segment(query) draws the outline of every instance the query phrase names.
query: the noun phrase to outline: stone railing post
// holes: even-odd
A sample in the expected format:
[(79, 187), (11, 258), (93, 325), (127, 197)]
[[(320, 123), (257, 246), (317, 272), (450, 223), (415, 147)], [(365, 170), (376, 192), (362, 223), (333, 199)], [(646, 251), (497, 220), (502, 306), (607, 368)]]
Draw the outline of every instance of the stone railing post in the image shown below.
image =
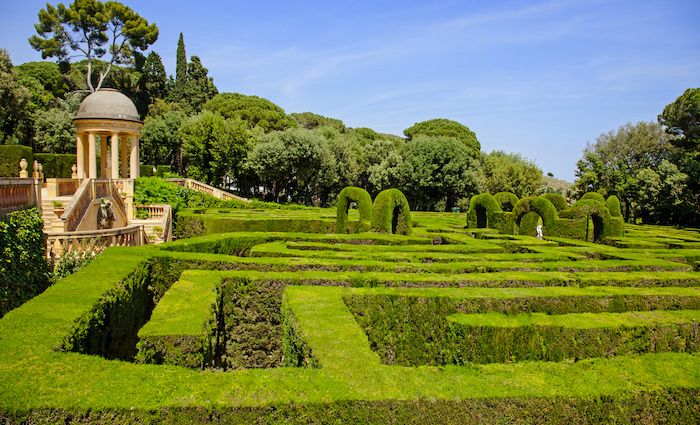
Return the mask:
[(19, 163), (20, 168), (19, 177), (22, 178), (28, 178), (27, 166), (28, 164), (25, 158), (21, 158), (20, 162)]

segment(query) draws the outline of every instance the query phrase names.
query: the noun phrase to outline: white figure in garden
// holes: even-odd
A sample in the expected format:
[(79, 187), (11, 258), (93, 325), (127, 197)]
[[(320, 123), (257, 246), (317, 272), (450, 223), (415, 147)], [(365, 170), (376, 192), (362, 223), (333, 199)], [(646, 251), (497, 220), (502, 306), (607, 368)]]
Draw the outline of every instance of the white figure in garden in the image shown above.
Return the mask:
[(537, 235), (536, 235), (538, 239), (543, 239), (543, 234), (542, 229), (543, 229), (541, 224), (538, 224), (536, 228)]

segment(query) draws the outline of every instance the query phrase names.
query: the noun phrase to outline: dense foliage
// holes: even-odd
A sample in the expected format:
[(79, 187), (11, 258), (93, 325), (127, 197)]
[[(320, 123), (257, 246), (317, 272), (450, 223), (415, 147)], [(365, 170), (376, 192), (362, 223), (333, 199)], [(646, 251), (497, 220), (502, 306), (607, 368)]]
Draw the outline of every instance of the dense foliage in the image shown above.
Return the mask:
[(42, 292), (47, 288), (50, 282), (50, 268), (45, 256), (46, 245), (43, 230), (43, 222), (37, 209), (33, 208), (13, 212), (0, 217), (0, 255), (2, 259), (0, 265), (0, 318), (9, 311)]

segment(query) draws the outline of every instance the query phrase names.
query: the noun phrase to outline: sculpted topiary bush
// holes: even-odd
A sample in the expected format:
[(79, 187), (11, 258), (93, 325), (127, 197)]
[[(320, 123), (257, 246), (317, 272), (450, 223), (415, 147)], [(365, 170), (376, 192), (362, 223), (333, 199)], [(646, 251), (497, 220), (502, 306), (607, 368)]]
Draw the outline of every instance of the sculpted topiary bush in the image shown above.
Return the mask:
[(568, 208), (568, 204), (565, 198), (561, 194), (557, 193), (546, 193), (539, 196), (550, 201), (555, 207), (557, 211), (561, 211)]
[(612, 217), (622, 217), (620, 202), (618, 197), (614, 195), (610, 195), (607, 199), (605, 203)]
[(524, 197), (516, 205), (513, 211), (513, 215), (517, 227), (521, 226), (521, 221), (526, 214), (530, 212), (535, 212), (542, 218), (543, 226), (546, 234), (547, 233), (547, 229), (554, 226), (558, 218), (558, 214), (555, 206), (547, 199), (540, 197)]
[(593, 200), (605, 203), (605, 199), (604, 196), (597, 192), (586, 192), (581, 198), (581, 200)]
[(476, 228), (495, 227), (495, 213), (502, 212), (501, 204), (499, 202), (494, 196), (488, 193), (482, 193), (471, 198), (469, 209), (467, 213), (467, 228)]
[(355, 202), (359, 211), (360, 217), (360, 222), (357, 228), (357, 232), (369, 231), (372, 214), (372, 200), (368, 192), (361, 188), (351, 186), (343, 189), (338, 196), (337, 212), (336, 233), (351, 233), (348, 223), (348, 212), (351, 202)]
[(499, 192), (494, 195), (494, 197), (500, 204), (503, 211), (507, 212), (511, 212), (517, 203), (519, 199), (516, 195), (511, 192)]
[(379, 193), (375, 199), (372, 210), (372, 217), (371, 226), (372, 230), (382, 233), (391, 233), (409, 235), (412, 233), (412, 227), (409, 203), (403, 193), (397, 189), (388, 189)]

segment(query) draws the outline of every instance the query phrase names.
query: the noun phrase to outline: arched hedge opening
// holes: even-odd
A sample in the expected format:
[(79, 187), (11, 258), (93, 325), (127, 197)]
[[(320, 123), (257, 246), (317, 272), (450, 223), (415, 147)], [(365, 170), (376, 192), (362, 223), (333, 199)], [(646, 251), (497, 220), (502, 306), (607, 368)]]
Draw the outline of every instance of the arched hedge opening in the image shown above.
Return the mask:
[[(531, 212), (538, 214), (542, 220), (543, 226), (543, 232), (546, 234), (547, 229), (555, 225), (558, 218), (557, 209), (549, 200), (542, 197), (526, 197), (518, 201), (512, 213), (517, 228), (520, 234), (520, 227), (524, 216)], [(526, 221), (528, 226), (534, 222), (534, 218), (530, 215)]]
[(360, 217), (359, 223), (355, 231), (356, 233), (369, 231), (372, 217), (372, 210), (373, 206), (371, 197), (367, 191), (361, 188), (349, 186), (343, 189), (338, 196), (336, 228), (336, 233), (352, 233), (348, 221), (348, 211), (352, 202), (356, 202)]
[(494, 196), (488, 193), (484, 193), (471, 197), (469, 209), (467, 213), (467, 228), (481, 228), (492, 227), (494, 222), (494, 214), (502, 211), (501, 205)]
[(408, 235), (412, 234), (412, 227), (410, 211), (410, 206), (404, 194), (399, 189), (388, 189), (379, 193), (375, 199), (372, 209), (372, 213), (371, 226), (372, 230), (382, 233), (390, 233)]
[(619, 231), (613, 221), (614, 221), (605, 203), (591, 197), (587, 199), (583, 199), (576, 202), (570, 209), (570, 213), (572, 217), (579, 218), (586, 217), (589, 219), (588, 226), (586, 230), (587, 240), (595, 242), (601, 242), (605, 237), (612, 236), (620, 236)]
[(507, 212), (511, 212), (519, 200), (519, 199), (514, 193), (508, 192), (499, 192), (494, 195), (494, 198), (498, 201), (501, 206), (502, 211)]

